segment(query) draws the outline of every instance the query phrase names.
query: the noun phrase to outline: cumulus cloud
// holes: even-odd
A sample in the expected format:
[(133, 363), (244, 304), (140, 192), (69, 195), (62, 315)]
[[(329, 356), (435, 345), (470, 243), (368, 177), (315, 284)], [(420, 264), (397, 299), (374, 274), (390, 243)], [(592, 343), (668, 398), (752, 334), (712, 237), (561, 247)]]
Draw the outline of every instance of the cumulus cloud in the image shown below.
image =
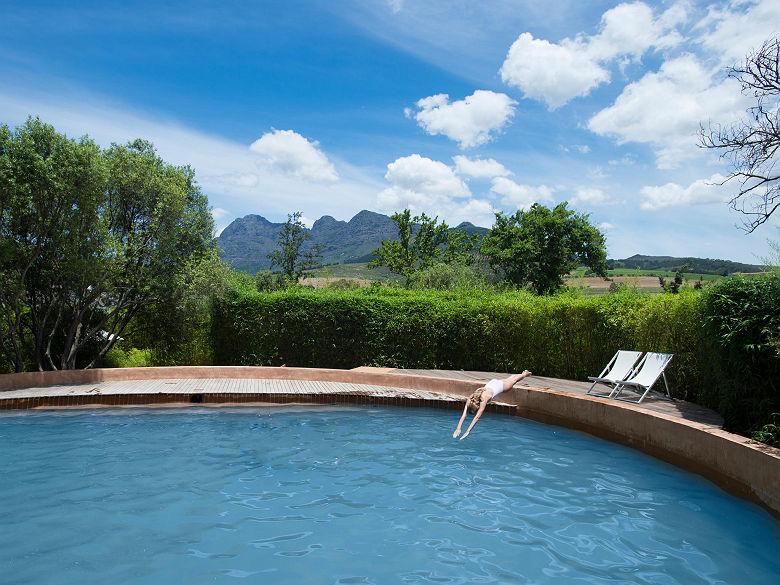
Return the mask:
[(594, 88), (610, 79), (610, 73), (584, 51), (581, 41), (565, 39), (561, 44), (554, 44), (542, 39), (536, 39), (529, 33), (523, 33), (512, 45), (500, 70), (502, 81), (523, 90), (524, 97), (546, 102), (550, 110), (554, 110), (564, 105), (574, 98), (586, 95)]
[(729, 200), (731, 196), (730, 190), (722, 184), (726, 178), (716, 173), (709, 179), (698, 180), (686, 187), (673, 183), (668, 183), (662, 186), (647, 186), (641, 189), (642, 201), (639, 207), (644, 210), (655, 211), (669, 207), (674, 207), (700, 205), (712, 203), (722, 203)]
[(673, 29), (685, 19), (685, 12), (677, 5), (656, 18), (651, 8), (642, 2), (621, 4), (609, 10), (602, 16), (600, 33), (592, 36), (580, 35), (573, 39), (567, 37), (559, 43), (552, 43), (543, 39), (535, 39), (529, 32), (522, 33), (512, 45), (500, 70), (501, 77), (504, 82), (523, 91), (525, 97), (545, 102), (550, 110), (555, 110), (577, 97), (588, 95), (595, 87), (610, 81), (610, 73), (607, 67), (612, 61), (619, 59), (638, 59), (651, 48), (663, 48), (677, 45), (683, 38)]
[(777, 34), (780, 20), (780, 4), (775, 0), (759, 0), (748, 3), (736, 0), (721, 6), (710, 6), (707, 15), (696, 27), (700, 33), (699, 43), (720, 57), (720, 64), (725, 67), (743, 61), (746, 55), (762, 45), (764, 41)]
[(456, 171), (459, 175), (463, 175), (478, 178), (487, 178), (489, 179), (500, 176), (507, 176), (513, 174), (501, 164), (492, 158), (486, 159), (471, 159), (462, 155), (457, 155), (453, 157), (456, 167)]
[(478, 225), (491, 225), (494, 211), (489, 201), (473, 198), (467, 185), (457, 176), (452, 168), (441, 162), (414, 154), (389, 163), (385, 178), (392, 184), (377, 195), (377, 205), (384, 212), (391, 213), (407, 208), (417, 213), (424, 212), (429, 215), (436, 216), (452, 225), (456, 225), (464, 221), (470, 221)]
[(406, 115), (415, 119), (420, 127), (431, 135), (444, 135), (459, 143), (461, 150), (487, 143), (492, 138), (491, 134), (500, 131), (513, 116), (516, 102), (505, 94), (484, 90), (477, 90), (471, 95), (462, 100), (451, 102), (448, 94), (437, 94), (420, 100), (415, 104), (419, 110), (416, 114), (407, 108)]
[(274, 130), (263, 135), (250, 146), (250, 150), (260, 156), (259, 164), (265, 167), (289, 176), (319, 182), (334, 182), (338, 180), (338, 174), (332, 164), (319, 148), (319, 142), (311, 141), (291, 130)]
[(591, 187), (580, 187), (575, 190), (575, 195), (570, 200), (571, 204), (581, 206), (605, 205), (611, 202), (610, 195), (600, 189)]
[(229, 211), (219, 207), (211, 208), (211, 214), (214, 220), (215, 224), (215, 235), (219, 236), (224, 229), (229, 223), (228, 218), (232, 217), (232, 213)]
[(518, 209), (528, 210), (535, 203), (539, 203), (552, 201), (552, 194), (555, 190), (545, 185), (536, 186), (536, 187), (517, 183), (514, 181), (505, 177), (495, 177), (492, 182), (491, 191), (502, 196), (501, 204)]
[(700, 122), (711, 118), (722, 121), (737, 120), (744, 112), (746, 103), (735, 81), (730, 79), (713, 81), (712, 72), (704, 67), (694, 55), (685, 55), (665, 62), (657, 73), (648, 73), (640, 80), (627, 86), (612, 105), (600, 111), (589, 120), (587, 127), (596, 134), (614, 137), (618, 143), (637, 142), (649, 144), (655, 150), (658, 168), (669, 169), (678, 167), (682, 161), (702, 154), (697, 147)]

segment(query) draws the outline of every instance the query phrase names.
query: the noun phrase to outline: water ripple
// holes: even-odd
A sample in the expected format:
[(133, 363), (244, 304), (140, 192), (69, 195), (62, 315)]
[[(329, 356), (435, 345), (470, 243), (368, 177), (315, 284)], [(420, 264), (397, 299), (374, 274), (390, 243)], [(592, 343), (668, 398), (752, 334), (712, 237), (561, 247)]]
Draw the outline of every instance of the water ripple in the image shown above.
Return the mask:
[(780, 571), (780, 524), (759, 509), (724, 494), (702, 480), (631, 450), (556, 428), (501, 416), (485, 417), (467, 441), (451, 441), (451, 431), (458, 416), (440, 411), (327, 407), (296, 409), (90, 411), (0, 416), (0, 501), (4, 520), (0, 537), (0, 571), (4, 583), (223, 583), (232, 581), (321, 584), (404, 583), (575, 583), (774, 584)]

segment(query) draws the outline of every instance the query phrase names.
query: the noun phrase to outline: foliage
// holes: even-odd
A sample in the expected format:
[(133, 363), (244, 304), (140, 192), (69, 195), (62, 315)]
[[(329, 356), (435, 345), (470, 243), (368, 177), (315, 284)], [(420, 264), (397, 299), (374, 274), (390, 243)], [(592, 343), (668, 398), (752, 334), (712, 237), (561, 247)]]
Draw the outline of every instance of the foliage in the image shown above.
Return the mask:
[(456, 261), (451, 263), (439, 262), (415, 272), (410, 279), (409, 284), (410, 288), (421, 289), (429, 288), (438, 289), (457, 289), (467, 287), (485, 286), (490, 276), (475, 263), (469, 264)]
[(731, 159), (733, 169), (726, 182), (736, 180), (740, 185), (739, 192), (730, 201), (732, 208), (745, 214), (744, 228), (750, 233), (770, 218), (780, 204), (780, 178), (777, 153), (780, 148), (780, 48), (780, 38), (775, 37), (766, 41), (760, 49), (747, 56), (744, 63), (730, 67), (729, 76), (739, 80), (743, 94), (750, 93), (755, 99), (755, 105), (748, 109), (748, 119), (728, 127), (710, 125), (708, 132), (701, 128), (700, 143), (703, 147), (722, 150), (723, 156)]
[(606, 276), (606, 252), (604, 235), (588, 221), (588, 215), (582, 215), (568, 209), (565, 201), (551, 210), (536, 203), (527, 211), (518, 210), (512, 217), (498, 212), (494, 226), (482, 242), (480, 252), (487, 256), (492, 266), (502, 271), (508, 280), (520, 286), (531, 285), (538, 294), (549, 294), (555, 292), (564, 284), (563, 277), (581, 264), (586, 266), (599, 276)]
[(780, 447), (780, 413), (776, 412), (770, 415), (770, 422), (762, 426), (760, 430), (754, 431), (752, 434), (752, 438), (757, 441), (767, 444), (771, 446)]
[(103, 367), (114, 368), (147, 367), (154, 365), (150, 350), (131, 347), (125, 350), (115, 345), (108, 351), (102, 364)]
[(667, 281), (663, 277), (659, 277), (659, 284), (664, 291), (673, 294), (678, 294), (684, 282), (683, 274), (690, 268), (690, 264), (685, 264), (678, 269), (671, 281)]
[(256, 289), (262, 292), (270, 292), (284, 288), (291, 284), (284, 273), (274, 274), (269, 270), (261, 270), (256, 273), (255, 278)]
[(751, 279), (732, 277), (704, 291), (703, 318), (711, 366), (704, 371), (705, 391), (701, 398), (704, 405), (714, 408), (724, 415), (726, 429), (758, 429), (767, 421), (770, 413), (780, 410), (780, 313), (780, 277), (774, 275)]
[(674, 273), (682, 266), (688, 264), (690, 267), (689, 271), (695, 274), (712, 275), (725, 277), (735, 273), (761, 272), (761, 265), (739, 263), (725, 260), (691, 257), (678, 257), (635, 255), (629, 258), (620, 260), (609, 259), (607, 264), (611, 274), (623, 273), (620, 270), (663, 271)]
[(369, 269), (387, 265), (391, 272), (402, 276), (405, 280), (405, 285), (409, 287), (416, 272), (429, 268), (437, 262), (450, 263), (456, 261), (466, 264), (471, 263), (473, 258), (471, 254), (477, 238), (459, 230), (450, 230), (445, 222), (438, 223), (438, 218), (428, 218), (425, 213), (412, 217), (410, 210), (406, 209), (402, 212), (393, 214), (391, 218), (398, 228), (398, 239), (383, 240), (380, 247), (373, 252), (375, 258), (369, 264)]
[(288, 218), (279, 232), (277, 243), (277, 249), (267, 255), (271, 262), (271, 268), (279, 267), (286, 278), (295, 284), (312, 269), (319, 266), (320, 251), (325, 246), (320, 244), (310, 246), (304, 251), (303, 247), (306, 241), (311, 237), (301, 220), (301, 212), (288, 213)]
[(213, 220), (190, 167), (173, 167), (157, 157), (151, 144), (140, 139), (125, 146), (113, 145), (104, 152), (86, 137), (77, 142), (57, 133), (52, 127), (32, 118), (12, 133), (5, 125), (0, 130), (0, 309), (3, 320), (0, 342), (6, 358), (17, 372), (28, 366), (38, 370), (92, 367), (110, 350), (140, 308), (171, 296), (179, 273), (187, 262), (213, 247)]
[(128, 353), (131, 347), (142, 348), (150, 365), (208, 365), (212, 360), (209, 336), (211, 327), (212, 303), (214, 299), (225, 295), (227, 291), (238, 287), (237, 282), (252, 278), (247, 275), (232, 271), (228, 265), (219, 259), (218, 250), (214, 249), (202, 257), (192, 258), (177, 275), (169, 295), (143, 307), (129, 325), (125, 340), (118, 342), (118, 348)]

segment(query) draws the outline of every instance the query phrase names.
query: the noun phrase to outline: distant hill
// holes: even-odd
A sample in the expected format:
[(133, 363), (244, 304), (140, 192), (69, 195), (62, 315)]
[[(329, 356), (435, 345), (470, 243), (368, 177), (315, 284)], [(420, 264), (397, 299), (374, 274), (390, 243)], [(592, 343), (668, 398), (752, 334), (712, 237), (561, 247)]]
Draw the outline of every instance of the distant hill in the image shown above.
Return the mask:
[(689, 257), (683, 258), (664, 256), (633, 255), (629, 258), (618, 260), (607, 260), (609, 269), (630, 269), (676, 271), (685, 264), (690, 264), (689, 272), (700, 274), (709, 274), (725, 276), (738, 272), (743, 273), (759, 272), (763, 270), (762, 266), (739, 263), (726, 260), (697, 258)]
[[(371, 253), (381, 245), (382, 240), (396, 238), (397, 232), (395, 224), (389, 216), (369, 211), (363, 210), (347, 222), (337, 220), (330, 216), (323, 216), (314, 223), (310, 231), (311, 237), (307, 244), (325, 244), (322, 253), (322, 264), (344, 264), (370, 261), (373, 257)], [(218, 243), (223, 252), (221, 257), (238, 269), (251, 273), (270, 268), (270, 261), (266, 255), (275, 249), (278, 234), (284, 223), (272, 223), (260, 215), (248, 215), (233, 221), (218, 237)], [(465, 221), (456, 228), (467, 232), (482, 235), (488, 232), (488, 228), (481, 228)]]
[[(348, 264), (371, 261), (373, 250), (380, 247), (382, 240), (396, 238), (397, 234), (395, 224), (389, 216), (364, 210), (348, 221), (340, 221), (326, 215), (315, 221), (310, 231), (311, 237), (308, 244), (325, 244), (322, 254), (322, 264)], [(284, 223), (273, 223), (259, 215), (248, 215), (232, 222), (219, 236), (218, 243), (222, 250), (222, 258), (236, 268), (253, 274), (260, 270), (270, 269), (270, 263), (266, 255), (275, 249), (278, 234)], [(637, 254), (625, 259), (607, 261), (609, 268), (674, 271), (686, 264), (692, 264), (688, 272), (724, 276), (738, 272), (748, 273), (762, 271), (761, 266), (728, 261), (687, 257), (651, 256)], [(456, 227), (470, 234), (484, 235), (490, 230), (465, 222)]]

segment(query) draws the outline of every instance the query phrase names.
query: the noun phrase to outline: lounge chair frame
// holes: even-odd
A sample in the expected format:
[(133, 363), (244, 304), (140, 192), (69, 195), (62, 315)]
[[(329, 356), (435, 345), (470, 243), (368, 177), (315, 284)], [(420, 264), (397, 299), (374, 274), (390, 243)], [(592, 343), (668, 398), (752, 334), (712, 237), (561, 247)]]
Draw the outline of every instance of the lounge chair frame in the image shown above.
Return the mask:
[[(671, 361), (674, 354), (648, 352), (637, 365), (632, 375), (626, 379), (617, 381), (612, 397), (618, 400), (639, 404), (652, 390), (659, 377), (663, 379), (665, 387), (665, 394), (654, 391), (657, 398), (669, 400), (673, 400), (665, 373), (665, 369)], [(638, 399), (634, 400), (620, 396), (625, 390), (637, 394)], [(651, 366), (647, 365), (649, 359), (656, 363)], [(643, 374), (645, 369), (649, 370), (647, 375)], [(656, 368), (655, 371), (649, 368)]]
[[(617, 382), (620, 380), (630, 378), (635, 371), (637, 362), (642, 354), (642, 352), (636, 351), (618, 350), (598, 377), (594, 377), (590, 376), (587, 378), (593, 382), (586, 394), (604, 397), (612, 397), (617, 389)], [(610, 389), (609, 393), (599, 393), (593, 391), (598, 383), (608, 385)]]

